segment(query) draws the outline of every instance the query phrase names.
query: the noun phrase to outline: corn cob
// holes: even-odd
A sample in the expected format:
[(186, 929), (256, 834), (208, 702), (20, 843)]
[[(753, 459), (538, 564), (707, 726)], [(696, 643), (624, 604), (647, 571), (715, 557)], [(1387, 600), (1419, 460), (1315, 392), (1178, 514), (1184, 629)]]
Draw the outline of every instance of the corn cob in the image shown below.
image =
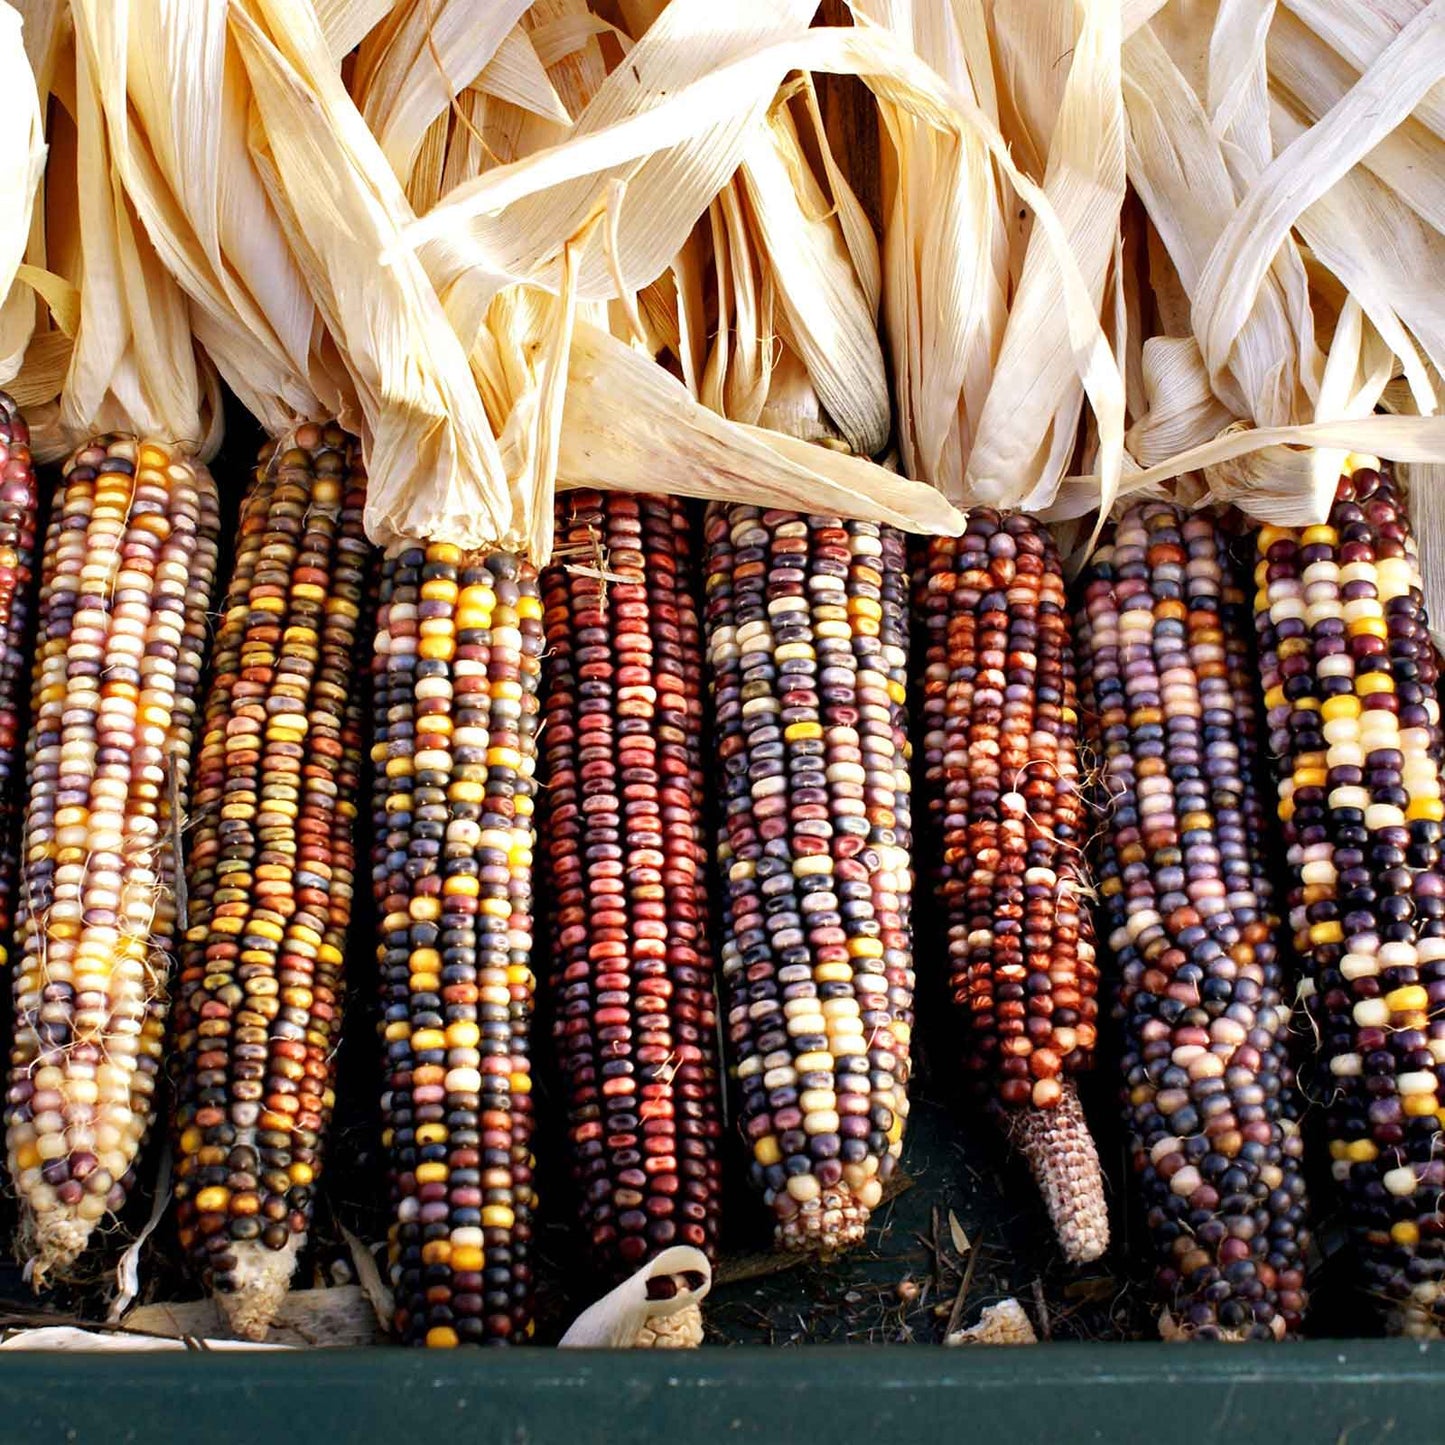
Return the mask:
[(19, 964), (13, 981), (16, 1020), (7, 1115), (8, 1164), (22, 1203), (22, 1236), (37, 1284), (78, 1257), (97, 1221), (123, 1203), (152, 1115), (165, 1026), (169, 946), (176, 921), (174, 807), (184, 803), (219, 529), (217, 493), (207, 472), (164, 445), (113, 434), (84, 445), (67, 461), (44, 546), (27, 774)]
[(1108, 1221), (1100, 1165), (1070, 1076), (1090, 1064), (1096, 1039), (1097, 969), (1083, 874), (1076, 684), (1060, 563), (1049, 532), (1023, 515), (975, 509), (962, 537), (930, 541), (920, 598), (927, 648), (924, 688), (924, 774), (938, 859), (937, 894), (947, 929), (949, 990), (966, 1023), (964, 1062), (1037, 1179), (1066, 1257), (1075, 1262), (1096, 1259), (1108, 1245)]
[(520, 1339), (531, 1331), (532, 1102), (528, 1036), (535, 989), (531, 970), (534, 777), (543, 628), (536, 570), (508, 553), (468, 554), (449, 544), (433, 542), (393, 550), (384, 563), (374, 671), (376, 849), (374, 875), (378, 905), (386, 1082), (381, 1105), (394, 1214), (389, 1247), (397, 1332), (406, 1343), (439, 1346)]
[(19, 867), (17, 853), (21, 799), (17, 756), (28, 710), (24, 681), (27, 669), (30, 617), (38, 535), (38, 496), (31, 459), (28, 427), (15, 401), (0, 392), (0, 965), (8, 959), (11, 945)]
[(1445, 1319), (1445, 1146), (1441, 1070), (1445, 1063), (1445, 870), (1440, 856), (1445, 827), (1437, 670), (1427, 630), (1416, 549), (1396, 485), (1372, 467), (1361, 466), (1342, 479), (1327, 524), (1296, 531), (1266, 526), (1258, 535), (1256, 614), (1269, 731), (1290, 870), (1290, 917), (1329, 1087), (1328, 1122), (1332, 1167), (1357, 1244), (1364, 1285), (1387, 1309), (1390, 1328), (1412, 1335), (1438, 1334)]
[(286, 445), (268, 444), (243, 509), (235, 568), (215, 644), (192, 806), (192, 836), (187, 873), (189, 916), (176, 999), (177, 1096), (175, 1185), (181, 1243), (243, 1337), (262, 1339), (286, 1290), (310, 1222), (315, 1180), (333, 1099), (332, 1064), (341, 1020), (344, 954), (354, 880), (353, 824), (360, 767), (358, 626), (371, 553), (361, 524), (365, 484), (358, 445), (337, 427), (307, 424)]
[(1085, 715), (1104, 770), (1101, 787), (1106, 812), (1099, 891), (1119, 974), (1117, 1010), (1124, 1026), (1122, 1068), (1132, 1160), (1156, 1254), (1166, 1337), (1269, 1338), (1297, 1329), (1305, 1308), (1306, 1205), (1293, 1078), (1287, 1054), (1288, 1015), (1269, 880), (1258, 782), (1258, 722), (1251, 697), (1247, 611), (1221, 535), (1212, 521), (1160, 501), (1132, 507), (1091, 562), (1079, 627)]
[(703, 818), (702, 651), (686, 508), (674, 498), (572, 492), (557, 503), (558, 562), (545, 573), (547, 816), (545, 857), (552, 913), (553, 1038), (566, 1088), (572, 1171), (587, 1247), (598, 1269), (614, 1283), (663, 1248), (684, 1243), (716, 1255), (720, 1193), (720, 1087), (713, 963), (708, 937), (708, 867)]
[(726, 994), (726, 1036), (740, 1096), (740, 1125), (752, 1153), (751, 1176), (776, 1214), (778, 1240), (785, 1247), (817, 1246), (828, 1252), (858, 1242), (901, 1152), (906, 1115), (914, 978), (911, 948), (911, 817), (906, 702), (907, 578), (903, 539), (893, 528), (832, 518), (714, 503), (706, 519), (705, 632), (723, 778), (718, 866), (725, 892), (722, 965)]

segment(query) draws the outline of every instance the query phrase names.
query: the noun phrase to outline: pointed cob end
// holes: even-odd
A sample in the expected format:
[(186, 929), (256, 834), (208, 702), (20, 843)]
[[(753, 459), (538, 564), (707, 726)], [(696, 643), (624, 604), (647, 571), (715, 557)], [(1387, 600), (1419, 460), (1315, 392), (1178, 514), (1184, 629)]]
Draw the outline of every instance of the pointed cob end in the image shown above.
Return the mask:
[(1103, 1255), (1109, 1245), (1109, 1223), (1100, 1161), (1073, 1083), (1064, 1082), (1059, 1102), (1051, 1108), (1028, 1107), (1011, 1113), (1004, 1122), (1009, 1141), (1023, 1155), (1040, 1190), (1065, 1258), (1072, 1264), (1090, 1263)]
[(78, 1260), (88, 1245), (93, 1225), (58, 1210), (48, 1212), (37, 1217), (27, 1212), (19, 1237), (22, 1255), (26, 1260), (26, 1277), (38, 1293), (56, 1273), (63, 1276)]
[(690, 1303), (671, 1314), (656, 1316), (644, 1322), (633, 1342), (633, 1348), (654, 1349), (688, 1349), (700, 1347), (703, 1342), (704, 1333), (701, 1309), (697, 1303)]
[(277, 1313), (287, 1296), (303, 1237), (292, 1234), (281, 1249), (272, 1249), (253, 1241), (237, 1241), (232, 1247), (236, 1262), (234, 1269), (227, 1272), (227, 1278), (233, 1287), (215, 1296), (231, 1331), (236, 1338), (255, 1343), (264, 1342)]
[(825, 1260), (863, 1242), (871, 1211), (881, 1199), (881, 1184), (875, 1176), (866, 1179), (855, 1190), (846, 1179), (823, 1189), (815, 1199), (807, 1200), (792, 1214), (779, 1218), (776, 1230), (776, 1242), (781, 1251), (819, 1253)]

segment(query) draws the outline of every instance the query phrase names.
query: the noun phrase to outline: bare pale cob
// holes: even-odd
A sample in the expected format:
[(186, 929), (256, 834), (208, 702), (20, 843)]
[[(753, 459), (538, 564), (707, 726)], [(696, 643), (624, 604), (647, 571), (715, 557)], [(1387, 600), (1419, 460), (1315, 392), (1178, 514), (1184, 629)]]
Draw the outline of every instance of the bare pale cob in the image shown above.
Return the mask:
[(168, 446), (113, 434), (81, 446), (67, 462), (46, 537), (32, 696), (33, 731), (27, 753), (21, 953), (14, 975), (15, 1029), (6, 1123), (9, 1167), (22, 1203), (21, 1242), (36, 1284), (75, 1261), (101, 1218), (121, 1207), (151, 1123), (165, 1030), (169, 958), (176, 913), (173, 803), (184, 807), (219, 529), (217, 493), (207, 471)]
[(375, 886), (380, 918), (380, 957), (386, 1080), (381, 1104), (393, 1207), (390, 1252), (396, 1331), (406, 1343), (439, 1346), (520, 1339), (531, 1332), (532, 1114), (529, 1029), (535, 989), (531, 967), (536, 739), (543, 628), (536, 569), (508, 553), (469, 554), (448, 543), (393, 548), (383, 566), (374, 669)]
[(718, 866), (725, 897), (722, 956), (729, 1065), (737, 1080), (742, 1132), (752, 1152), (752, 1178), (775, 1213), (780, 1245), (833, 1251), (859, 1242), (903, 1147), (913, 1012), (911, 822), (906, 697), (908, 577), (902, 535), (889, 527), (822, 516), (714, 503), (707, 513), (704, 623), (723, 780)]
[(929, 542), (919, 600), (927, 642), (924, 688), (924, 773), (937, 856), (936, 887), (947, 930), (949, 989), (966, 1027), (963, 1061), (1039, 1183), (1065, 1257), (1076, 1263), (1099, 1258), (1110, 1239), (1102, 1171), (1071, 1077), (1090, 1065), (1096, 1040), (1097, 969), (1083, 864), (1083, 800), (1080, 787), (1076, 682), (1060, 562), (1050, 534), (1028, 516), (972, 509), (964, 536)]
[(236, 565), (215, 641), (191, 816), (192, 828), (187, 870), (189, 919), (176, 998), (177, 1097), (175, 1186), (181, 1243), (242, 1337), (264, 1339), (305, 1242), (333, 1099), (333, 1063), (342, 1015), (343, 967), (354, 881), (353, 825), (360, 768), (360, 689), (359, 624), (371, 554), (362, 526), (365, 481), (358, 443), (337, 427), (307, 423), (283, 443), (268, 443), (242, 510)]
[(552, 913), (553, 1037), (566, 1093), (572, 1175), (591, 1264), (614, 1284), (663, 1248), (687, 1243), (715, 1258), (719, 1232), (721, 1115), (714, 964), (708, 932), (708, 854), (704, 829), (703, 660), (688, 512), (681, 500), (572, 491), (557, 502), (557, 559), (543, 576), (547, 647), (544, 749), (547, 772), (544, 854)]
[(15, 401), (0, 391), (0, 963), (7, 961), (11, 949), (19, 879), (18, 839), (22, 798), (20, 749), (29, 709), (26, 681), (29, 669), (30, 629), (39, 524), (39, 501), (30, 450), (28, 427)]
[(1428, 633), (1416, 547), (1395, 482), (1369, 465), (1342, 477), (1327, 524), (1300, 530), (1266, 527), (1259, 532), (1255, 606), (1269, 734), (1291, 879), (1290, 925), (1307, 972), (1308, 996), (1325, 1075), (1331, 1160), (1356, 1245), (1363, 1286), (1383, 1306), (1390, 1329), (1412, 1335), (1438, 1335), (1445, 1321), (1445, 1099), (1445, 867), (1440, 854), (1445, 825), (1437, 667)]
[(1224, 539), (1213, 522), (1160, 501), (1131, 507), (1090, 563), (1078, 628), (1086, 719), (1103, 768), (1099, 792), (1104, 815), (1099, 890), (1118, 974), (1117, 1011), (1123, 1026), (1122, 1072), (1133, 1167), (1155, 1253), (1165, 1335), (1204, 1338), (1278, 1338), (1299, 1328), (1306, 1305), (1307, 1207), (1295, 1086), (1287, 1051), (1289, 1015), (1257, 785), (1259, 728), (1249, 691), (1248, 620)]

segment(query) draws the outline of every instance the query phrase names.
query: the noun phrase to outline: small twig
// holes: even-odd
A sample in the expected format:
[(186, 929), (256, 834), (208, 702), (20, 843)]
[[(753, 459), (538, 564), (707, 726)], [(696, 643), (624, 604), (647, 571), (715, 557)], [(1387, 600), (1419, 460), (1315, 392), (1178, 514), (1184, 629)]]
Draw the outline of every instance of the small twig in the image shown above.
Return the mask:
[(960, 1324), (980, 1254), (984, 1246), (984, 1238), (982, 1234), (973, 1244), (945, 1331), (945, 1338), (954, 1334)]
[(1051, 1319), (1041, 1280), (1036, 1277), (1033, 1281), (1031, 1287), (1033, 1299), (1039, 1322), (1039, 1331), (1043, 1339), (1047, 1341), (1051, 1339)]

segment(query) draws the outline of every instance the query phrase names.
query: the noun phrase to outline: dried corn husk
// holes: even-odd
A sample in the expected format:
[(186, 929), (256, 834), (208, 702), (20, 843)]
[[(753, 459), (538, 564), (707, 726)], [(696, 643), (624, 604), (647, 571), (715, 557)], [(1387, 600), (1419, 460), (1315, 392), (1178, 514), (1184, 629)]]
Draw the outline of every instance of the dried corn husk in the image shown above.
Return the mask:
[(102, 0), (72, 0), (76, 24), (102, 62), (98, 70), (115, 171), (165, 266), (190, 299), (193, 331), (233, 391), (270, 434), (279, 435), (301, 419), (351, 418), (357, 407), (339, 367), (322, 359), (324, 331), (247, 145), (249, 89), (236, 48), (227, 35), (227, 0), (131, 0), (119, 7)]
[[(1329, 504), (1342, 460), (1352, 450), (1425, 466), (1445, 460), (1436, 409), (1445, 308), (1419, 277), (1433, 274), (1441, 259), (1445, 200), (1442, 109), (1430, 93), (1445, 71), (1445, 5), (1398, 0), (1365, 7), (1336, 6), (1323, 0), (1182, 0), (1170, 6), (1126, 5), (1123, 88), (1129, 120), (1129, 171), (1189, 301), (1188, 323), (1145, 344), (1145, 405), (1128, 432), (1133, 461), (1125, 489), (1157, 487), (1198, 470), (1206, 494), (1279, 524), (1318, 521)], [(1054, 515), (1080, 515), (1098, 487), (1092, 475), (1068, 479)], [(1378, 415), (1385, 387), (1403, 375), (1413, 402), (1410, 415)]]
[[(749, 132), (767, 112), (779, 83), (793, 69), (861, 75), (877, 95), (887, 124), (905, 115), (937, 131), (942, 155), (975, 139), (1036, 219), (1035, 266), (1055, 265), (1047, 333), (1063, 335), (1051, 358), (1063, 354), (1104, 418), (1105, 465), (1119, 466), (1122, 447), (1123, 384), (1098, 318), (1099, 277), (1086, 277), (1054, 200), (1014, 163), (999, 127), (974, 98), (958, 93), (882, 27), (807, 29), (812, 6), (753, 3), (730, 7), (727, 25), (718, 24), (717, 7), (700, 0), (674, 0), (611, 76), (566, 145), (485, 174), (454, 192), (407, 230), (408, 242), (419, 247), (462, 334), (468, 334), (497, 288), (521, 278), (557, 290), (561, 251), (615, 181), (626, 180), (615, 231), (619, 254), (585, 260), (577, 276), (581, 297), (613, 295), (618, 274), (629, 289), (645, 285), (684, 244), (693, 218), (743, 160)], [(1107, 126), (1069, 125), (1066, 140), (1088, 151), (1108, 150)], [(1089, 12), (1107, 50), (1108, 6)], [(1040, 444), (1047, 453), (1055, 448), (1051, 421)], [(1061, 174), (1076, 162), (1070, 151), (1060, 156)], [(1065, 194), (1067, 205), (1091, 204)], [(1103, 265), (1113, 250), (1109, 230)]]
[[(34, 407), (31, 444), (37, 456), (51, 459), (97, 431), (119, 430), (164, 437), (206, 460), (219, 444), (222, 420), (216, 376), (194, 350), (187, 299), (164, 268), (119, 183), (116, 141), (106, 121), (103, 77), (115, 58), (109, 27), (82, 24), (75, 33), (65, 26), (66, 7), (41, 5), (44, 60), (35, 63), (39, 89), (50, 99), (50, 154), (46, 175), (43, 235), (32, 232), (29, 263), (19, 273), (43, 298), (56, 327), (71, 345), (56, 344), (41, 330), (34, 335), (16, 389), (26, 407)], [(59, 409), (49, 407), (49, 387), (60, 381)]]
[(18, 372), (35, 324), (35, 300), (28, 288), (12, 286), (27, 249), (45, 158), (42, 116), (32, 62), (22, 41), (22, 16), (11, 5), (0, 3), (0, 133), (4, 142), (0, 149), (0, 299), (0, 386), (7, 386)]
[[(523, 547), (540, 561), (549, 554), (553, 485), (611, 486), (638, 474), (636, 422), (628, 399), (639, 389), (667, 391), (667, 377), (637, 372), (627, 345), (595, 346), (581, 369), (568, 365), (570, 344), (593, 312), (577, 310), (582, 301), (610, 302), (628, 260), (611, 189), (603, 186), (561, 229), (549, 209), (544, 244), (552, 266), (545, 283), (509, 279), (470, 294), (482, 304), (458, 327), (457, 301), (399, 240), (398, 232), (414, 220), (404, 187), (345, 89), (310, 0), (233, 0), (229, 21), (253, 94), (251, 145), (305, 280), (353, 376), (364, 417), (369, 467), (368, 530), (382, 544), (400, 537), (443, 536), (469, 547)], [(650, 424), (676, 433), (668, 484), (681, 493), (727, 497), (738, 492), (737, 454), (755, 458), (744, 484), (764, 494), (798, 496), (810, 509), (872, 515), (881, 508), (918, 530), (956, 530), (962, 519), (926, 491), (826, 452), (799, 459), (776, 442), (723, 432), (727, 445), (717, 443), (717, 423), (681, 388)], [(549, 39), (540, 25), (532, 34), (536, 51), (570, 60), (594, 29)], [(576, 140), (488, 174), (503, 174), (573, 149)], [(583, 278), (594, 265), (609, 281), (595, 296), (585, 296)], [(652, 287), (667, 268), (667, 255), (630, 293)], [(428, 160), (424, 141), (406, 178), (411, 183)], [(577, 415), (589, 418), (585, 446), (571, 433)], [(442, 173), (459, 148), (448, 134)], [(655, 454), (646, 485), (657, 485)]]

